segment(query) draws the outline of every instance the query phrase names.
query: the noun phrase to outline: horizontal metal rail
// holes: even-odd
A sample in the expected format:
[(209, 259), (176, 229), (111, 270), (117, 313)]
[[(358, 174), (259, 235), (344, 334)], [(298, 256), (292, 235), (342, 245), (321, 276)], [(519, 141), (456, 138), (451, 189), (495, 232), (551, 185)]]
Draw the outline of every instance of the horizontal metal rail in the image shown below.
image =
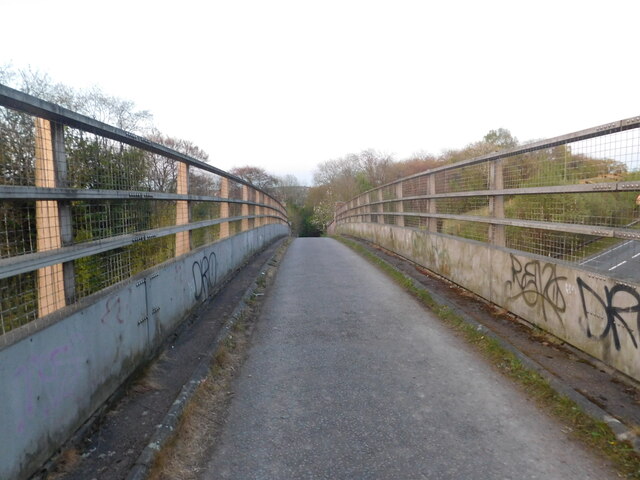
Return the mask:
[(0, 105), (4, 106), (64, 125), (88, 132), (160, 155), (226, 178), (235, 182), (255, 188), (279, 203), (273, 196), (243, 179), (211, 165), (147, 139), (88, 117), (47, 101), (32, 96), (25, 93), (0, 84)]
[(625, 119), (582, 130), (568, 134), (530, 143), (512, 148), (502, 150), (470, 159), (426, 170), (409, 176), (394, 180), (383, 185), (370, 189), (362, 194), (365, 194), (398, 184), (406, 181), (432, 174), (449, 170), (453, 170), (461, 168), (491, 161), (564, 145), (568, 143), (581, 141), (613, 133), (620, 132), (640, 127), (640, 116), (636, 116)]
[(4, 259), (0, 259), (0, 279), (6, 278), (34, 271), (49, 266), (71, 261), (134, 244), (146, 240), (172, 235), (178, 233), (221, 224), (222, 223), (240, 221), (244, 219), (267, 218), (280, 218), (272, 215), (260, 215), (256, 216), (242, 216), (201, 221), (183, 225), (159, 228), (92, 241), (54, 250), (32, 253)]
[(154, 200), (173, 201), (177, 200), (222, 203), (229, 203), (262, 207), (274, 210), (286, 217), (286, 212), (263, 203), (213, 196), (207, 196), (184, 194), (178, 194), (162, 192), (135, 191), (92, 189), (56, 188), (25, 186), (0, 186), (0, 200), (63, 200), (68, 201), (91, 200)]
[[(599, 193), (605, 191), (613, 192), (632, 191), (640, 191), (640, 182), (613, 182), (609, 183), (601, 183), (536, 187), (529, 187), (505, 189), (471, 191), (467, 191), (403, 197), (396, 199), (391, 199), (369, 202), (365, 205), (375, 205), (392, 204), (401, 201), (423, 200), (445, 198), (472, 197), (492, 196), (501, 195), (503, 196), (512, 195), (561, 194), (574, 193)], [(363, 205), (352, 208), (362, 207)]]
[[(536, 229), (597, 236), (626, 239), (636, 239), (640, 240), (640, 231), (636, 230), (627, 230), (622, 228), (554, 222), (546, 222), (530, 220), (526, 220), (465, 215), (430, 213), (419, 213), (405, 212), (401, 213), (393, 212), (379, 212), (372, 215), (384, 216), (407, 217), (432, 218), (471, 222)], [(343, 219), (360, 217), (373, 214), (354, 214), (343, 217)]]

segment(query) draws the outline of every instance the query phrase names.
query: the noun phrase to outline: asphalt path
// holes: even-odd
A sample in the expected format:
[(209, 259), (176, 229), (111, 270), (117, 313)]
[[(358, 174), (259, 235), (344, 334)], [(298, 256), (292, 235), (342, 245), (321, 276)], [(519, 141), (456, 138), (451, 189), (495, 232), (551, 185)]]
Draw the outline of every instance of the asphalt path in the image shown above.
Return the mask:
[(620, 243), (608, 250), (595, 255), (586, 259), (579, 264), (583, 266), (589, 266), (595, 268), (603, 273), (614, 277), (635, 280), (640, 280), (640, 242), (632, 240), (628, 240)]
[(569, 439), (561, 427), (538, 410), (534, 404), (409, 295), (355, 253), (333, 239), (296, 239), (288, 249), (264, 306), (247, 359), (234, 384), (233, 397), (227, 419), (202, 479), (543, 479), (603, 479), (618, 478), (606, 465)]

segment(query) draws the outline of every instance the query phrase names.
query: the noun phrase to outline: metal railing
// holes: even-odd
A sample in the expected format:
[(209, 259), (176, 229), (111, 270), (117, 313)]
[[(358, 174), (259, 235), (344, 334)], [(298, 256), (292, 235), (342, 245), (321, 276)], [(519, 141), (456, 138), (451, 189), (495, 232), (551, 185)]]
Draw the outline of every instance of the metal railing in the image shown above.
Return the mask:
[[(357, 196), (336, 210), (335, 224), (356, 223), (377, 223), (424, 230), (434, 233), (446, 234), (545, 256), (603, 271), (614, 277), (624, 270), (617, 263), (640, 262), (640, 229), (638, 223), (640, 215), (640, 116), (537, 142), (428, 170), (373, 189)], [(628, 259), (617, 258), (613, 252), (624, 245)]]
[(0, 314), (0, 335), (59, 309), (149, 268), (201, 246), (238, 233), (272, 223), (287, 223), (287, 211), (277, 199), (240, 178), (175, 150), (10, 88), (0, 84)]

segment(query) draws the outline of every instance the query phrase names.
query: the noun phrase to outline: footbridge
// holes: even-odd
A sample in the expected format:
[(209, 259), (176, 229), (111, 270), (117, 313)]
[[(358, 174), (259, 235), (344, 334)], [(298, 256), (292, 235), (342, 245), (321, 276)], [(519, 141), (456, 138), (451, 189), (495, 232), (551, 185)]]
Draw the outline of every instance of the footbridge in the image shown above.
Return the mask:
[[(286, 209), (276, 198), (235, 176), (183, 153), (9, 88), (0, 85), (0, 236), (0, 478), (27, 478), (69, 438), (137, 368), (144, 364), (193, 309), (208, 299), (251, 256), (290, 232)], [(640, 268), (640, 211), (640, 116), (426, 171), (373, 189), (337, 207), (331, 233), (364, 238), (433, 272), (540, 327), (636, 380), (640, 380)], [(282, 273), (279, 301), (267, 306), (268, 317), (277, 323), (265, 350), (288, 342), (281, 334), (291, 331), (300, 350), (267, 357), (282, 358), (266, 395), (293, 387), (305, 392), (318, 386), (311, 377), (321, 369), (333, 371), (355, 351), (348, 378), (379, 384), (378, 376), (367, 376), (363, 370), (373, 365), (384, 373), (394, 362), (408, 366), (406, 381), (413, 381), (421, 369), (420, 360), (444, 364), (449, 361), (422, 358), (419, 344), (435, 333), (398, 320), (419, 321), (420, 311), (410, 306), (401, 312), (385, 311), (393, 296), (402, 294), (380, 281), (363, 279), (372, 273), (325, 239), (295, 245)], [(383, 316), (393, 319), (393, 329), (412, 331), (409, 351), (381, 341)], [(366, 399), (391, 411), (399, 404), (414, 404), (416, 399), (399, 398), (394, 403), (381, 392)], [(360, 409), (362, 397), (345, 392), (345, 415)], [(345, 310), (345, 305), (375, 289), (378, 300)], [(329, 402), (334, 378), (314, 398), (315, 403)], [(303, 382), (288, 384), (292, 364), (300, 364)], [(210, 468), (224, 472), (228, 458), (213, 457)], [(295, 412), (315, 426), (295, 401), (282, 419)], [(330, 337), (336, 340), (355, 339), (349, 347), (320, 341)], [(429, 417), (428, 407), (412, 413), (415, 422)], [(310, 318), (324, 318), (332, 332), (324, 331)], [(322, 317), (310, 304), (332, 305)], [(409, 455), (394, 435), (397, 456)], [(423, 478), (450, 478), (444, 469)], [(423, 385), (413, 392), (422, 398), (431, 390)], [(406, 478), (388, 466), (387, 478)], [(366, 393), (368, 386), (353, 384), (352, 392)], [(283, 470), (273, 472), (306, 475), (308, 470)], [(415, 443), (431, 433), (426, 423)], [(311, 273), (302, 264), (316, 255)], [(515, 474), (522, 466), (514, 465), (500, 474)], [(444, 455), (443, 446), (434, 443), (432, 452)], [(273, 394), (269, 408), (283, 406)], [(315, 366), (299, 363), (305, 358), (316, 358)], [(393, 436), (396, 426), (389, 424), (383, 430)], [(405, 384), (388, 381), (389, 390)], [(257, 376), (266, 367), (253, 364)], [(364, 444), (361, 455), (375, 451)], [(507, 448), (511, 440), (504, 436), (500, 442)], [(358, 439), (358, 430), (346, 435)], [(390, 350), (380, 358), (382, 346)]]

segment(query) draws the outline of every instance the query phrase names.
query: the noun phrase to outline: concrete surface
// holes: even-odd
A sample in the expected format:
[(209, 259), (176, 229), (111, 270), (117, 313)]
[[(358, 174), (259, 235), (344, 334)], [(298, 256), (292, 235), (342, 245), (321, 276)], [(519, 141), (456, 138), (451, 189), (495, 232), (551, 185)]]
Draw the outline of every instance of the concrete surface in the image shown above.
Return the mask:
[(538, 411), (534, 405), (405, 292), (353, 252), (332, 239), (297, 239), (289, 248), (263, 310), (247, 360), (234, 386), (234, 396), (225, 428), (202, 478), (245, 479), (598, 479), (617, 477), (604, 465), (566, 438), (560, 427)]
[(408, 259), (444, 277), (489, 301), (502, 307), (632, 378), (640, 382), (640, 333), (636, 330), (640, 313), (640, 283), (610, 277), (587, 265), (579, 266), (551, 258), (493, 246), (484, 243), (443, 234), (434, 234), (423, 230), (371, 223), (348, 223), (338, 226), (337, 232), (368, 240)]
[[(145, 367), (145, 372), (112, 398), (101, 414), (85, 427), (85, 432), (64, 446), (62, 450), (75, 449), (81, 461), (74, 465), (68, 465), (63, 454), (47, 466), (48, 473), (41, 478), (54, 478), (58, 480), (122, 480), (140, 472), (146, 475), (151, 458), (144, 453), (150, 450), (149, 445), (163, 439), (175, 418), (176, 408), (184, 406), (185, 394), (193, 389), (193, 382), (203, 363), (213, 354), (219, 338), (223, 336), (248, 291), (252, 291), (257, 278), (261, 278), (267, 262), (270, 262), (284, 239), (274, 243), (255, 256), (227, 283), (212, 298), (190, 314), (188, 319), (170, 336), (152, 363)], [(142, 475), (133, 478), (146, 478)]]
[(394, 268), (421, 289), (426, 290), (438, 305), (446, 306), (464, 318), (467, 323), (491, 332), (505, 348), (512, 351), (529, 368), (538, 372), (549, 381), (553, 388), (572, 399), (592, 417), (609, 424), (616, 434), (631, 441), (640, 453), (640, 441), (635, 434), (636, 425), (640, 425), (640, 391), (637, 382), (596, 360), (592, 357), (527, 324), (517, 317), (472, 295), (448, 281), (407, 260), (366, 241), (351, 239)]
[(192, 308), (203, 302), (214, 289), (249, 257), (289, 231), (286, 225), (267, 225), (234, 236), (194, 251), (82, 300), (76, 304), (18, 329), (28, 332), (11, 345), (0, 347), (0, 473), (0, 479), (22, 479), (30, 476), (83, 424), (150, 355), (179, 324)]

